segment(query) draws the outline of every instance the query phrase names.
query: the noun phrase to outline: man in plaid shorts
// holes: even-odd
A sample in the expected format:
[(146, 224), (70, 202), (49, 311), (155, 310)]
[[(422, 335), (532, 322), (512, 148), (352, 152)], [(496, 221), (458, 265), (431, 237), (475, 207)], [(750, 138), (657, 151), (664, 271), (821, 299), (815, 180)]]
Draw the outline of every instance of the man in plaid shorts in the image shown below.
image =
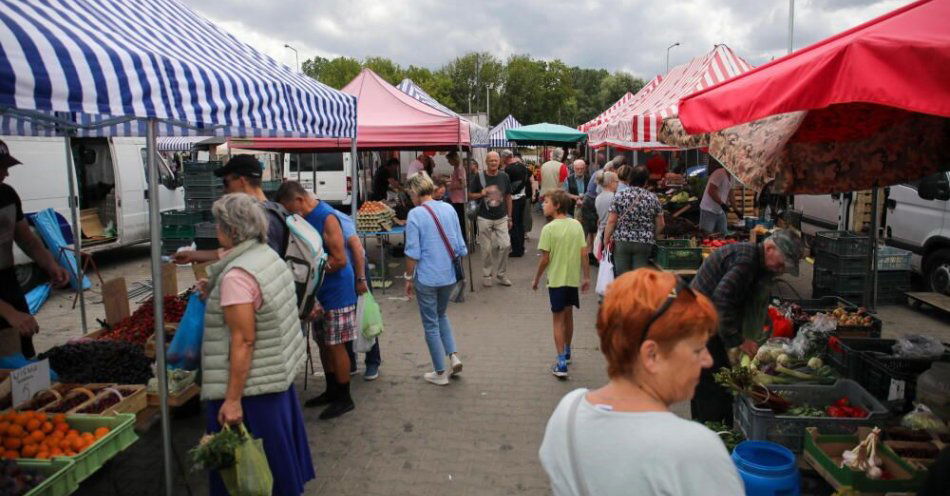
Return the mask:
[(354, 268), (348, 261), (345, 250), (345, 242), (340, 222), (335, 216), (333, 207), (310, 194), (297, 182), (290, 181), (282, 184), (277, 193), (277, 200), (289, 211), (302, 216), (318, 230), (322, 237), (328, 256), (323, 283), (316, 296), (323, 310), (322, 317), (313, 322), (314, 338), (318, 345), (327, 384), (325, 392), (305, 402), (306, 407), (327, 406), (318, 417), (322, 420), (334, 418), (353, 410), (355, 406), (350, 394), (350, 363), (345, 344), (356, 339), (356, 312), (357, 296), (355, 286)]

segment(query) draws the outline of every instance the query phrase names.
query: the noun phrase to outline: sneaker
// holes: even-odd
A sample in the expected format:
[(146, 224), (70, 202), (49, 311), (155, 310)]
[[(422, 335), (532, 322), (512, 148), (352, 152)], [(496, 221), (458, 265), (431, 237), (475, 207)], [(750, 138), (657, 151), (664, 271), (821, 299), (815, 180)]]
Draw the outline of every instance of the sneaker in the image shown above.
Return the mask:
[(319, 416), (319, 420), (327, 420), (335, 418), (355, 409), (355, 405), (351, 398), (345, 397), (341, 397), (330, 404), (327, 408), (323, 410)]
[(563, 357), (558, 357), (557, 362), (553, 365), (551, 370), (553, 375), (559, 378), (563, 379), (568, 377), (568, 367), (566, 362)]
[(429, 382), (436, 385), (444, 386), (449, 384), (449, 375), (444, 371), (440, 373), (434, 371), (432, 372), (428, 372), (424, 374), (424, 379)]
[(373, 381), (379, 377), (379, 365), (367, 365), (364, 373), (363, 377), (365, 381)]
[(512, 282), (507, 277), (503, 276), (498, 276), (497, 279), (499, 283), (503, 286), (508, 287), (512, 286)]
[(452, 375), (456, 375), (460, 374), (463, 368), (463, 365), (461, 361), (458, 357), (457, 353), (453, 353), (450, 355), (451, 373)]
[(570, 345), (566, 345), (565, 348), (564, 356), (565, 358), (565, 362), (568, 364), (572, 363), (571, 354), (571, 350)]
[(350, 368), (350, 375), (353, 376), (358, 374), (358, 367), (354, 366)]
[(483, 287), (484, 287), (488, 288), (493, 286), (492, 278), (490, 277), (483, 277), (482, 283)]

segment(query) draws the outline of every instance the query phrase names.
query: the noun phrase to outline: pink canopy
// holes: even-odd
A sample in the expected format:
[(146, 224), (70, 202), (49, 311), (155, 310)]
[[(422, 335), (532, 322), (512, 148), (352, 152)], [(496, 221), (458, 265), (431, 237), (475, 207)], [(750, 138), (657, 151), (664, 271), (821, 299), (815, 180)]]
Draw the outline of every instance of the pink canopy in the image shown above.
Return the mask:
[[(596, 123), (582, 130), (588, 133), (589, 145), (593, 148), (601, 148), (605, 146), (616, 146), (619, 144), (609, 142), (607, 134), (609, 124), (622, 115), (657, 88), (663, 79), (663, 76), (658, 75), (635, 94), (628, 98), (623, 98), (621, 104), (620, 100), (595, 119)], [(591, 124), (592, 121), (584, 125)]]
[(737, 55), (725, 45), (716, 45), (712, 51), (687, 63), (675, 67), (661, 78), (657, 78), (655, 87), (642, 89), (625, 107), (614, 114), (601, 133), (604, 142), (612, 146), (629, 149), (652, 148), (670, 148), (658, 140), (658, 134), (664, 119), (678, 116), (678, 104), (681, 98), (734, 77), (751, 69), (751, 65)]
[(617, 101), (596, 117), (578, 127), (578, 130), (584, 132), (606, 121), (620, 109), (624, 107), (635, 95), (629, 91), (619, 99)]
[[(406, 94), (384, 80), (370, 69), (363, 69), (357, 77), (343, 88), (343, 92), (356, 96), (358, 100), (357, 121), (357, 147), (362, 150), (371, 149), (453, 149), (460, 145), (468, 147), (470, 143), (469, 126), (457, 116), (448, 115)], [(349, 151), (350, 141), (345, 139), (265, 138), (231, 139), (232, 146), (238, 148), (279, 151), (284, 150), (313, 150), (328, 151), (332, 150)]]

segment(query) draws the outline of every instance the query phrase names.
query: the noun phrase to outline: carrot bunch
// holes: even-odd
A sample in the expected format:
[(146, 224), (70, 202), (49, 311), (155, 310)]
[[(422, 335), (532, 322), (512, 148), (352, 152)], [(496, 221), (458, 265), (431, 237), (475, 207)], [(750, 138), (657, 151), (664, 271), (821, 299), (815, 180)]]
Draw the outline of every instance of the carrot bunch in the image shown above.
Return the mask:
[(47, 459), (59, 456), (74, 456), (82, 452), (107, 435), (110, 430), (106, 427), (99, 427), (93, 432), (81, 432), (70, 427), (64, 414), (50, 415), (43, 412), (28, 411), (18, 412), (11, 411), (0, 416), (0, 447), (2, 447), (2, 457), (6, 459), (25, 458)]

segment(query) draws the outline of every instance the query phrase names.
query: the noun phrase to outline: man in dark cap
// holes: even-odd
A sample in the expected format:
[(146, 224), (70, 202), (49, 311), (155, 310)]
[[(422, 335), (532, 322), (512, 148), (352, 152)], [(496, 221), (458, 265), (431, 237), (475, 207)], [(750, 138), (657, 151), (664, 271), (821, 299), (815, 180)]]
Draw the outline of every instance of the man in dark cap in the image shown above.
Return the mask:
[[(288, 240), (288, 233), (285, 219), (288, 213), (281, 204), (267, 200), (262, 188), (263, 166), (253, 155), (241, 154), (233, 157), (222, 167), (214, 171), (214, 174), (222, 179), (226, 193), (245, 193), (259, 200), (264, 207), (268, 220), (268, 245), (282, 257), (286, 254)], [(179, 264), (213, 261), (218, 260), (218, 252), (214, 250), (201, 250), (199, 251), (183, 251), (175, 254), (174, 261)]]
[(41, 268), (48, 274), (51, 282), (55, 286), (60, 287), (69, 282), (69, 273), (58, 264), (39, 238), (33, 232), (24, 216), (20, 199), (14, 188), (4, 182), (9, 175), (9, 168), (22, 163), (11, 155), (6, 144), (0, 140), (0, 329), (13, 328), (20, 334), (21, 350), (24, 356), (31, 357), (35, 355), (32, 339), (33, 335), (39, 332), (39, 325), (31, 314), (22, 289), (19, 285), (16, 275), (13, 250), (14, 242)]
[(732, 395), (715, 381), (712, 375), (722, 367), (729, 367), (744, 354), (755, 356), (759, 344), (767, 338), (762, 331), (766, 321), (771, 288), (775, 278), (785, 272), (797, 277), (799, 263), (803, 255), (803, 246), (800, 234), (793, 230), (776, 230), (771, 237), (760, 243), (736, 243), (719, 248), (706, 258), (690, 285), (711, 299), (719, 315), (719, 331), (706, 343), (713, 360), (713, 367), (703, 370), (692, 403), (692, 416), (693, 420), (721, 422), (732, 426)]

